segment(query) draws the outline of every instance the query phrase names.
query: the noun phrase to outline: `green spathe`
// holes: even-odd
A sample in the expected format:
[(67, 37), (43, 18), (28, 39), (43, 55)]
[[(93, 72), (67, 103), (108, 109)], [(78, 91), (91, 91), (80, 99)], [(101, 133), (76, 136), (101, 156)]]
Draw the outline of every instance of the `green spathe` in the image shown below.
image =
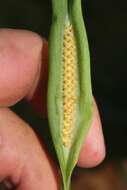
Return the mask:
[[(83, 19), (81, 7), (81, 0), (52, 0), (53, 14), (52, 21), (52, 25), (50, 34), (49, 45), (49, 70), (48, 93), (48, 108), (49, 124), (52, 137), (61, 169), (62, 179), (62, 190), (70, 190), (70, 182), (72, 173), (78, 159), (82, 144), (83, 144), (87, 134), (88, 130), (91, 126), (92, 114), (92, 92), (91, 88), (90, 65), (90, 61), (89, 50), (86, 32)], [(63, 113), (62, 100), (62, 92), (61, 88), (62, 84), (62, 77), (63, 67), (62, 63), (63, 43), (63, 37), (65, 25), (69, 22), (73, 26), (74, 34), (76, 41), (77, 54), (78, 74), (78, 108), (76, 112), (76, 116), (77, 120), (75, 127), (76, 131), (72, 145), (70, 148), (64, 148), (61, 137), (61, 122)]]

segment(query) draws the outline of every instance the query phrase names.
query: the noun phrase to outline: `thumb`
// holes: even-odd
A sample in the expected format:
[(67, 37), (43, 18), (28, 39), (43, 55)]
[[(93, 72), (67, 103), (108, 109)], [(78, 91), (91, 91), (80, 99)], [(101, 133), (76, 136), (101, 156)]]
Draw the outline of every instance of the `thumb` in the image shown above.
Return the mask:
[(26, 123), (10, 110), (6, 108), (1, 108), (0, 111), (0, 182), (4, 181), (9, 190), (14, 188), (18, 190), (33, 190), (42, 189), (59, 190), (59, 175), (56, 169), (54, 164), (51, 160), (43, 144), (31, 128)]

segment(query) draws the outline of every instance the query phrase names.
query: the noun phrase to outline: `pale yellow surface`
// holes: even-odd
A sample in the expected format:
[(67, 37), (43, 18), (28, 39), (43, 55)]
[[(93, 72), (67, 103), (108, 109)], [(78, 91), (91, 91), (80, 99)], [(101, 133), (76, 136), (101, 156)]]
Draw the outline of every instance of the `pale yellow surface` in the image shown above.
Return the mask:
[(75, 121), (75, 116), (77, 97), (76, 93), (77, 91), (77, 62), (76, 47), (72, 25), (67, 25), (69, 26), (66, 26), (64, 31), (63, 50), (63, 62), (64, 66), (63, 71), (63, 122), (62, 135), (62, 139), (64, 146), (69, 147), (71, 146), (72, 137)]

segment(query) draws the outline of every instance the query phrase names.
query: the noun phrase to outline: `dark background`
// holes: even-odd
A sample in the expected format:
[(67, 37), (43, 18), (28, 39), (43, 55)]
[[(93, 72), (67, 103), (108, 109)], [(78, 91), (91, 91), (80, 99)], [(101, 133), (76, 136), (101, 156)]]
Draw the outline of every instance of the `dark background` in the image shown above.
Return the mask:
[[(110, 157), (123, 157), (127, 156), (127, 147), (126, 149), (127, 141), (127, 99), (126, 101), (127, 91), (126, 89), (127, 85), (127, 0), (83, 0), (82, 3), (84, 15), (88, 36), (90, 48), (91, 56), (92, 76), (93, 92), (98, 104), (102, 120), (108, 155)], [(50, 29), (51, 19), (51, 0), (0, 0), (0, 28), (7, 27), (12, 28), (27, 29), (36, 32), (42, 36), (48, 38), (49, 33)], [(13, 108), (16, 112), (26, 119), (32, 126), (36, 126), (38, 121), (40, 128), (36, 129), (40, 132), (41, 125), (47, 125), (47, 120), (43, 120), (37, 116), (31, 118), (31, 109), (24, 102), (20, 102), (17, 106)]]

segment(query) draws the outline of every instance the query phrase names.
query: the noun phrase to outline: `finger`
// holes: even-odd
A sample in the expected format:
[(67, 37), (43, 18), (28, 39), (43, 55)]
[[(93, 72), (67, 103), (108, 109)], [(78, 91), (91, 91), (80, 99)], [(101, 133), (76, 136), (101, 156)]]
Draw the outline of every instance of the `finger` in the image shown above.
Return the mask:
[(92, 125), (88, 133), (88, 135), (86, 141), (85, 141), (80, 153), (78, 164), (79, 166), (84, 167), (92, 167), (96, 166), (102, 162), (104, 160), (105, 156), (105, 147), (103, 134), (102, 129), (101, 123), (97, 107), (95, 102), (94, 100), (93, 107), (93, 116)]
[(2, 107), (0, 110), (0, 181), (6, 179), (6, 185), (9, 187), (15, 186), (17, 190), (26, 190), (30, 189), (31, 190), (44, 189), (59, 190), (58, 174), (45, 149), (43, 144), (39, 141), (37, 137), (30, 127), (16, 115), (8, 109)]
[(40, 36), (32, 32), (30, 32), (23, 30), (1, 29), (0, 32), (0, 68), (1, 66), (0, 73), (0, 106), (9, 106), (14, 104), (25, 96), (26, 96), (29, 91), (30, 93), (32, 89), (33, 90), (40, 73), (40, 69), (42, 61), (42, 57), (43, 41)]
[(26, 97), (25, 97), (27, 101), (31, 104), (34, 110), (39, 114), (44, 117), (47, 117), (47, 95), (48, 79), (48, 43), (45, 41), (43, 41), (42, 56), (42, 60), (40, 69), (39, 74), (40, 72), (39, 77), (36, 81), (36, 82), (35, 86), (32, 86), (31, 91), (29, 91)]
[(41, 115), (46, 115), (46, 101), (48, 70), (47, 68), (48, 64), (48, 57), (47, 42), (38, 35), (32, 32), (23, 30), (4, 29), (0, 29), (0, 64), (1, 68), (0, 73), (0, 106), (2, 107), (6, 106), (10, 106), (14, 104), (20, 100), (25, 97), (32, 105), (37, 112), (41, 113)]

